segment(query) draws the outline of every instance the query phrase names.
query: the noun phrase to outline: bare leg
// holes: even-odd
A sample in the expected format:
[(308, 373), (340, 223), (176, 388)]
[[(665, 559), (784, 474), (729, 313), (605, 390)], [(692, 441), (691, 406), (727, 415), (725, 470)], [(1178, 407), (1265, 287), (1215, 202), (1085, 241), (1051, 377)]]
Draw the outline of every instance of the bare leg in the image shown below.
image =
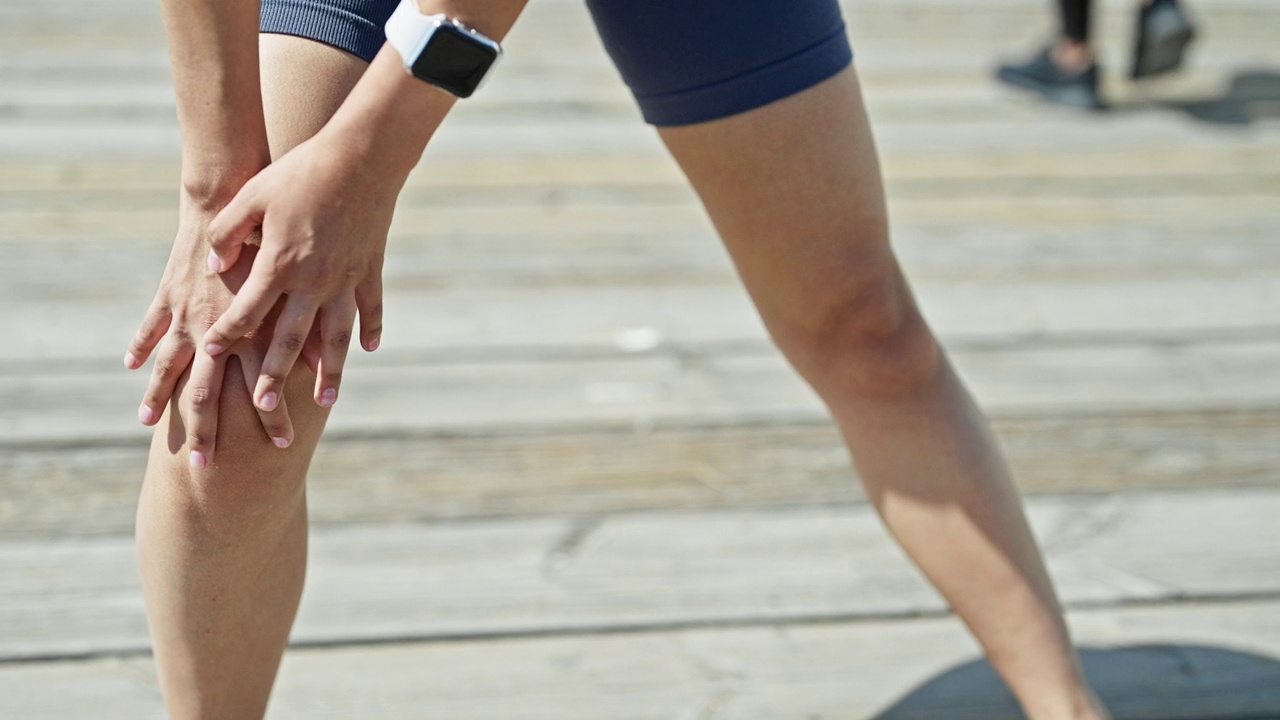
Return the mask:
[(1004, 461), (982, 415), (961, 384), (918, 311), (890, 248), (878, 165), (855, 74), (851, 69), (807, 91), (757, 110), (710, 123), (661, 130), (662, 137), (701, 196), (777, 345), (828, 404), (845, 438), (870, 497), (893, 534), (968, 625), (1033, 719), (1106, 717), (1084, 681), (1059, 606)]
[[(203, 470), (190, 469), (182, 424), (193, 398), (184, 380), (154, 436), (139, 505), (137, 532), (143, 587), (161, 684), (171, 718), (178, 719), (250, 720), (262, 717), (302, 592), (306, 555), (305, 474), (328, 414), (311, 400), (314, 375), (301, 363), (291, 376), (286, 395), (295, 430), (295, 441), (287, 451), (274, 447), (262, 430), (237, 363), (231, 360), (222, 389), (215, 465)], [(278, 156), (320, 129), (359, 78), (366, 65), (358, 58), (312, 41), (281, 35), (262, 35), (261, 46), (264, 101), (272, 154)]]

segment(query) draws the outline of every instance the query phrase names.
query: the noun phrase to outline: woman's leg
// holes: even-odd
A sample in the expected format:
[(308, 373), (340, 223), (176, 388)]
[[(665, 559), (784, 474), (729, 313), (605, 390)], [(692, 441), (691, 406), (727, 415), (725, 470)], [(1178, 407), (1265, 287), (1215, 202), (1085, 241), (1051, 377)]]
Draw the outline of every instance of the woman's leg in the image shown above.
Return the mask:
[(1084, 681), (1060, 609), (1003, 458), (983, 416), (961, 384), (918, 311), (890, 247), (878, 165), (855, 74), (851, 68), (803, 93), (749, 112), (708, 123), (660, 130), (660, 134), (700, 195), (777, 345), (828, 404), (850, 449), (868, 494), (893, 534), (968, 625), (1033, 719), (1105, 717)]
[[(230, 360), (222, 388), (216, 464), (206, 470), (192, 470), (183, 444), (183, 421), (192, 399), (184, 378), (154, 436), (139, 505), (137, 535), (143, 587), (163, 695), (172, 719), (248, 720), (262, 717), (301, 595), (306, 557), (305, 475), (328, 414), (311, 400), (315, 376), (301, 363), (291, 376), (286, 393), (295, 432), (294, 444), (285, 451), (274, 446), (263, 431), (236, 360)], [(260, 46), (265, 113), (272, 154), (278, 156), (318, 131), (350, 91), (367, 65), (355, 56), (312, 41), (284, 35), (262, 35)]]

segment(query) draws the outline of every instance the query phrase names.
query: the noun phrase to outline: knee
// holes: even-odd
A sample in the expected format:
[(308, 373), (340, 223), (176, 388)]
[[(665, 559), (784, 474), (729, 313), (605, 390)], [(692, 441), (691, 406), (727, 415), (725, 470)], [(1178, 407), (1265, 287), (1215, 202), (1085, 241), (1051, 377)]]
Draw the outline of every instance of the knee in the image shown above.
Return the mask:
[(790, 307), (765, 319), (776, 342), (802, 375), (828, 400), (849, 396), (891, 398), (923, 392), (935, 382), (942, 362), (941, 350), (920, 313), (906, 283), (893, 262), (887, 269), (847, 275), (842, 281), (819, 283)]
[[(171, 407), (166, 419), (158, 427), (148, 467), (149, 480), (166, 485), (165, 494), (186, 511), (209, 517), (244, 516), (292, 505), (303, 498), (306, 469), (323, 424), (322, 413), (309, 402), (310, 387), (287, 388), (286, 397), (299, 400), (289, 406), (295, 429), (295, 443), (287, 449), (277, 448), (268, 438), (237, 367), (229, 366), (218, 404), (218, 422), (211, 465), (198, 471), (190, 466), (187, 450), (188, 430), (183, 411)], [(178, 408), (194, 407), (189, 398), (175, 403)], [(177, 389), (179, 393), (189, 392), (185, 387)]]

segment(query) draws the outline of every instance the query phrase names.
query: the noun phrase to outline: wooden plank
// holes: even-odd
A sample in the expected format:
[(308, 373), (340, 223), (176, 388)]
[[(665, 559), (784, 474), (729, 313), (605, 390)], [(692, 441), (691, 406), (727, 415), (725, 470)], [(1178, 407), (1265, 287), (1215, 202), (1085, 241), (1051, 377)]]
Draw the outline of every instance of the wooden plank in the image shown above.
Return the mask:
[[(399, 433), (390, 437), (330, 437), (321, 445), (309, 475), (309, 515), (314, 526), (388, 522), (397, 523), (547, 515), (595, 515), (635, 511), (824, 506), (862, 501), (863, 497), (839, 435), (831, 424), (768, 424), (736, 427), (709, 427), (641, 432), (542, 432), (530, 434), (422, 435)], [(1177, 489), (1276, 487), (1280, 481), (1280, 412), (1011, 418), (995, 423), (1022, 491), (1032, 494)], [(146, 455), (145, 443), (120, 445), (11, 449), (0, 452), (0, 539), (130, 534)]]
[[(994, 178), (1114, 178), (1131, 180), (1134, 192), (1141, 192), (1143, 178), (1200, 178), (1207, 187), (1210, 179), (1220, 177), (1274, 175), (1280, 172), (1280, 152), (1265, 152), (1275, 144), (1261, 139), (1251, 143), (1236, 143), (1218, 148), (1156, 147), (1089, 149), (1067, 154), (1043, 148), (993, 148), (923, 152), (906, 148), (882, 154), (883, 170), (889, 181)], [(661, 153), (646, 153), (630, 156), (618, 152), (586, 158), (528, 157), (498, 159), (434, 157), (410, 176), (407, 190), (453, 188), (616, 186), (684, 185), (684, 181), (672, 162)], [(168, 193), (164, 208), (170, 207), (180, 168), (175, 160), (122, 157), (109, 159), (16, 159), (0, 165), (0, 191), (25, 193), (91, 190), (109, 197), (116, 192), (146, 190)]]
[[(1265, 190), (1273, 180), (1263, 180), (1256, 190), (1228, 195), (1190, 193), (1167, 196), (1104, 198), (1047, 193), (1030, 195), (1011, 201), (1008, 192), (954, 196), (905, 195), (891, 200), (890, 208), (897, 224), (934, 230), (987, 223), (998, 233), (1043, 231), (1059, 226), (1076, 229), (1140, 225), (1151, 233), (1179, 228), (1204, 232), (1251, 231), (1256, 238), (1277, 222), (1280, 212)], [(517, 237), (532, 229), (618, 234), (620, 228), (643, 227), (646, 232), (694, 232), (706, 236), (708, 226), (701, 210), (681, 192), (674, 203), (670, 195), (657, 201), (641, 202), (610, 198), (588, 204), (562, 204), (555, 195), (536, 196), (542, 203), (498, 205), (504, 212), (494, 213), (494, 205), (474, 204), (402, 208), (392, 226), (393, 238), (406, 235), (459, 239), (498, 234)], [(169, 238), (175, 229), (174, 211), (166, 206), (118, 211), (64, 207), (57, 210), (19, 210), (0, 213), (0, 235), (10, 237), (73, 240), (88, 237), (100, 240), (144, 237)]]
[[(553, 158), (524, 167), (508, 167), (504, 173), (476, 169), (454, 182), (417, 183), (407, 186), (398, 199), (400, 212), (465, 213), (481, 207), (492, 211), (541, 210), (549, 216), (541, 225), (555, 226), (556, 214), (571, 210), (620, 211), (629, 205), (677, 213), (682, 220), (698, 205), (694, 194), (659, 157), (649, 163), (601, 160), (594, 178), (590, 160), (567, 159), (561, 163)], [(1144, 202), (1174, 199), (1185, 202), (1234, 197), (1251, 198), (1280, 190), (1280, 158), (1274, 171), (1255, 171), (1246, 166), (1228, 175), (1224, 164), (1219, 173), (1205, 176), (1190, 173), (1114, 174), (1059, 174), (1046, 167), (1035, 173), (996, 173), (947, 176), (945, 168), (931, 176), (890, 178), (889, 193), (898, 202), (969, 199), (984, 203), (998, 196), (1027, 202), (1092, 200), (1113, 203), (1119, 198)], [(25, 220), (34, 226), (16, 239), (40, 232), (41, 221), (50, 215), (65, 215), (73, 222), (82, 214), (90, 216), (109, 212), (118, 216), (137, 213), (176, 216), (176, 187), (162, 167), (156, 167), (153, 186), (104, 188), (95, 185), (12, 188), (0, 192), (0, 211), (17, 231)], [(43, 165), (34, 172), (58, 183), (66, 174), (74, 184), (81, 182), (77, 168)], [(398, 228), (398, 235), (417, 235), (412, 226)], [(1210, 219), (1225, 220), (1223, 212), (1211, 213)], [(435, 174), (449, 170), (447, 162), (444, 168), (430, 168)], [(621, 178), (632, 167), (637, 174)], [(910, 225), (914, 215), (903, 218)]]
[[(934, 120), (909, 121), (928, 108), (911, 108), (902, 118), (880, 117), (871, 98), (879, 145), (887, 152), (991, 148), (1023, 148), (1043, 153), (1045, 136), (1053, 137), (1060, 152), (1095, 150), (1100, 146), (1122, 149), (1137, 148), (1143, 155), (1172, 144), (1182, 144), (1196, 152), (1254, 144), (1266, 149), (1264, 134), (1260, 139), (1187, 132), (1186, 117), (1173, 112), (1134, 115), (1131, 119), (1104, 129), (1037, 108), (991, 115), (990, 107), (976, 108), (980, 115), (957, 123)], [(427, 158), (554, 156), (606, 153), (660, 153), (657, 135), (640, 122), (637, 111), (620, 101), (599, 106), (601, 111), (585, 114), (575, 111), (576, 103), (530, 107), (515, 115), (507, 108), (461, 110), (442, 127), (428, 152)], [(87, 156), (130, 154), (159, 159), (173, 159), (178, 153), (176, 121), (158, 117), (123, 119), (108, 114), (98, 117), (16, 118), (0, 122), (0, 158), (69, 160)], [(1020, 99), (1015, 97), (1003, 100), (1011, 103)]]
[[(420, 717), (425, 714), (462, 718), (508, 717), (551, 718), (823, 718), (876, 717), (882, 720), (934, 717), (962, 720), (1002, 720), (1016, 717), (1006, 691), (978, 655), (972, 642), (954, 622), (927, 620), (922, 622), (690, 631), (657, 635), (513, 641), (490, 645), (417, 646), (333, 653), (293, 653), (285, 662), (275, 706), (280, 717), (310, 717), (322, 709), (350, 708), (357, 715), (363, 703), (383, 698), (389, 716)], [(1198, 720), (1208, 717), (1273, 717), (1280, 713), (1280, 640), (1274, 603), (1223, 608), (1207, 607), (1073, 613), (1071, 617), (1087, 650), (1084, 667), (1118, 717), (1152, 720)], [(385, 676), (369, 690), (363, 673), (350, 671), (364, 659)], [(347, 688), (354, 694), (326, 703)]]
[[(353, 360), (341, 405), (330, 424), (331, 435), (373, 437), (386, 434), (612, 430), (821, 421), (827, 417), (823, 405), (774, 350), (749, 348), (707, 353), (661, 351), (609, 358), (565, 357), (540, 360), (485, 358), (395, 363), (393, 353)], [(1018, 346), (954, 351), (955, 362), (982, 405), (995, 416), (1274, 409), (1280, 402), (1280, 378), (1274, 366), (1280, 340), (1248, 340), (1163, 346), (1119, 343), (1101, 346)], [(148, 378), (114, 368), (0, 376), (0, 444), (7, 447), (138, 441), (150, 434), (131, 417)]]
[[(945, 606), (890, 541), (872, 512), (861, 506), (790, 511), (617, 515), (581, 518), (551, 517), (453, 524), (356, 526), (313, 530), (307, 594), (294, 633), (301, 644), (375, 642), (398, 638), (474, 637), (595, 632), (616, 628), (657, 628), (703, 624), (792, 622), (944, 612)], [(1065, 602), (1086, 605), (1280, 595), (1280, 528), (1272, 521), (1280, 508), (1278, 491), (1239, 491), (1033, 499), (1029, 510)], [(147, 646), (131, 539), (99, 538), (0, 543), (0, 657), (9, 659), (131, 651)]]
[[(643, 265), (620, 270), (604, 262), (602, 267), (578, 266), (562, 284), (531, 272), (514, 288), (465, 287), (462, 270), (454, 288), (423, 280), (424, 291), (404, 290), (403, 271), (389, 273), (384, 351), (357, 361), (356, 372), (388, 362), (397, 365), (473, 359), (538, 360), (553, 357), (612, 357), (640, 351), (709, 354), (726, 351), (768, 352), (768, 338), (737, 281), (695, 268), (667, 274), (668, 280), (645, 282)], [(1103, 345), (1160, 346), (1262, 341), (1280, 336), (1280, 280), (1265, 278), (1144, 282), (1119, 277), (1112, 282), (1065, 285), (1047, 282), (1007, 285), (960, 285), (922, 282), (915, 289), (928, 318), (945, 343), (958, 352), (995, 346)], [(4, 278), (5, 290), (0, 290), (0, 331), (24, 341), (0, 347), (0, 376), (62, 372), (107, 372), (117, 365), (147, 306), (160, 269), (141, 263), (120, 269), (119, 280), (134, 276), (130, 298), (112, 297), (110, 290), (87, 284), (51, 288), (39, 273)], [(591, 275), (613, 275), (614, 287), (592, 286)]]
[[(939, 716), (957, 720), (1021, 720), (1006, 691), (957, 622), (948, 618), (899, 621), (790, 624), (557, 637), (512, 638), (477, 642), (435, 642), (293, 650), (286, 654), (268, 718), (366, 717), (372, 707), (381, 719), (444, 717), (457, 719), (658, 720), (709, 717), (757, 719), (784, 717), (908, 719)], [(1077, 611), (1070, 614), (1088, 675), (1115, 716), (1137, 720), (1202, 720), (1206, 718), (1270, 718), (1280, 713), (1280, 604), (1273, 601), (1221, 605), (1207, 604)], [(10, 717), (68, 720), (108, 717), (163, 718), (150, 657), (0, 666), (0, 713)]]

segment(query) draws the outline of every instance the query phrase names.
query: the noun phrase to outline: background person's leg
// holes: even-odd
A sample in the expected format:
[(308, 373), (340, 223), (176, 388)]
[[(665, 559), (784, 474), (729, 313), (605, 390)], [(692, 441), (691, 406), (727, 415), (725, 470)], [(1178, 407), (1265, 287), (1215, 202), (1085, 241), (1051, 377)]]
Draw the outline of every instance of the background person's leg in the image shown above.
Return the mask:
[(1000, 63), (995, 74), (999, 80), (1015, 87), (1035, 92), (1051, 102), (1089, 109), (1102, 109), (1105, 105), (1099, 93), (1100, 71), (1090, 43), (1092, 0), (1057, 0), (1060, 26), (1057, 36), (1045, 47), (1026, 61)]
[(1082, 44), (1088, 44), (1091, 24), (1091, 12), (1092, 0), (1058, 0), (1061, 23), (1061, 35), (1066, 38)]
[[(236, 360), (229, 363), (222, 390), (215, 465), (203, 471), (192, 470), (181, 442), (183, 416), (192, 399), (183, 379), (170, 410), (156, 428), (139, 504), (137, 534), (143, 586), (162, 689), (171, 718), (237, 720), (262, 717), (302, 591), (306, 556), (305, 474), (328, 413), (312, 401), (314, 375), (300, 363), (291, 376), (286, 394), (296, 438), (289, 450), (275, 448), (263, 431)], [(351, 54), (312, 41), (284, 35), (261, 35), (261, 52), (264, 104), (272, 154), (278, 156), (318, 131), (342, 102), (367, 65)]]
[(1005, 464), (987, 423), (957, 378), (918, 311), (889, 246), (885, 209), (878, 166), (855, 75), (851, 68), (803, 93), (746, 113), (703, 124), (661, 129), (661, 135), (700, 195), (777, 345), (828, 404), (845, 438), (870, 497), (894, 535), (969, 626), (1033, 719), (1104, 717), (1085, 683), (1055, 596)]

